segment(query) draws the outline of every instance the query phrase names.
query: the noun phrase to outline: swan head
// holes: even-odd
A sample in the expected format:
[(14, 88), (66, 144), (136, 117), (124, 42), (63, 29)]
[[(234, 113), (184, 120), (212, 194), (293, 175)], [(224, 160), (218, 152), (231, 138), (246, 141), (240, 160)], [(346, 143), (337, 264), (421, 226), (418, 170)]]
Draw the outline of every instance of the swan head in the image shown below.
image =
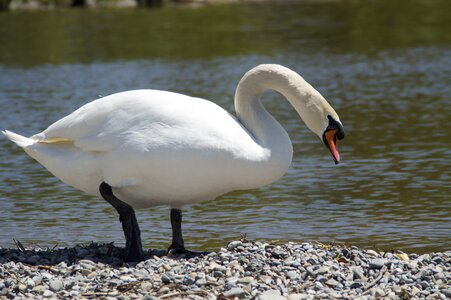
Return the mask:
[(305, 82), (306, 86), (303, 87), (302, 91), (298, 94), (297, 101), (291, 101), (294, 107), (309, 129), (318, 136), (329, 150), (336, 164), (340, 163), (340, 157), (337, 146), (337, 141), (343, 139), (345, 135), (345, 132), (342, 124), (336, 112), (329, 104), (319, 92)]
[(330, 115), (327, 116), (328, 121), (328, 125), (322, 134), (322, 139), (325, 145), (329, 150), (336, 164), (338, 164), (340, 160), (340, 156), (337, 147), (337, 140), (341, 140), (344, 138), (345, 134), (343, 126), (340, 122), (336, 120)]

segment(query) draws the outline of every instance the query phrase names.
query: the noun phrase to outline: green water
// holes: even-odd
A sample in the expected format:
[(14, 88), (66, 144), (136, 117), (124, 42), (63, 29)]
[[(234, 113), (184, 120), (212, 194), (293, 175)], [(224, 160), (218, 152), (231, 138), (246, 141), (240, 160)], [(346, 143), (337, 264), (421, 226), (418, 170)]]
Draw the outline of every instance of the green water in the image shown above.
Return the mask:
[[(242, 75), (249, 69), (261, 63), (280, 63), (298, 72), (324, 95), (338, 112), (347, 132), (346, 138), (339, 145), (343, 163), (336, 167), (325, 147), (305, 126), (287, 102), (277, 93), (265, 93), (265, 105), (288, 131), (294, 146), (293, 164), (285, 177), (274, 184), (255, 190), (227, 194), (217, 200), (184, 208), (184, 230), (186, 243), (193, 249), (215, 249), (243, 234), (252, 239), (337, 242), (387, 250), (396, 249), (419, 252), (449, 250), (451, 242), (450, 167), (451, 158), (449, 121), (450, 117), (451, 37), (451, 1), (400, 1), (322, 2), (302, 4), (225, 5), (194, 8), (172, 6), (154, 9), (80, 10), (0, 13), (0, 127), (30, 136), (45, 129), (48, 125), (98, 96), (129, 89), (150, 88), (168, 90), (208, 98), (232, 112), (234, 90)], [(113, 209), (101, 199), (87, 196), (60, 182), (13, 144), (2, 138), (0, 147), (0, 247), (12, 246), (14, 237), (26, 245), (68, 245), (92, 241), (123, 243), (121, 227)], [(169, 207), (137, 210), (145, 247), (166, 248), (170, 241)]]

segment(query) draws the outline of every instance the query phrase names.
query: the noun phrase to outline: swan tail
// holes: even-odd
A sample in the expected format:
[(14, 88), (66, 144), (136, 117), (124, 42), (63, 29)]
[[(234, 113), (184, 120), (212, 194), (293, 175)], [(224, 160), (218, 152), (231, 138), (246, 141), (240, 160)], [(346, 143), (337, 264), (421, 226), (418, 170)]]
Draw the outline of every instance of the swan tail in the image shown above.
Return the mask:
[(10, 140), (15, 143), (19, 146), (23, 148), (27, 147), (36, 143), (36, 140), (31, 139), (12, 132), (7, 130), (5, 130), (1, 132)]

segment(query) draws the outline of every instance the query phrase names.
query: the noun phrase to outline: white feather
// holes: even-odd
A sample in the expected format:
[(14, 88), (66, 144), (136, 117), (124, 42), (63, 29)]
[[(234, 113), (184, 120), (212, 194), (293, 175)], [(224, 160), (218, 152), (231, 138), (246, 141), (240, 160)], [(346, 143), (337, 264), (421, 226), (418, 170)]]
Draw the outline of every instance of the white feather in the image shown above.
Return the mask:
[[(262, 65), (248, 72), (240, 83), (235, 100), (239, 120), (217, 105), (206, 100), (169, 92), (154, 90), (140, 90), (117, 93), (91, 102), (51, 125), (44, 131), (28, 139), (7, 130), (2, 133), (17, 144), (52, 173), (66, 183), (89, 194), (101, 196), (98, 190), (100, 183), (104, 181), (113, 187), (114, 194), (120, 199), (137, 208), (165, 204), (178, 207), (184, 204), (212, 199), (231, 190), (255, 188), (275, 181), (285, 173), (291, 163), (292, 153), (291, 143), (286, 132), (264, 109), (259, 100), (260, 95), (264, 89), (273, 88), (286, 95), (288, 100), (297, 108), (297, 101), (305, 101), (300, 97), (294, 101), (292, 93), (317, 92), (293, 71), (277, 65)], [(324, 115), (308, 116), (318, 124), (308, 124), (310, 128), (324, 128)], [(309, 104), (332, 109), (318, 93), (317, 99), (309, 99)], [(297, 84), (279, 85), (280, 77)]]

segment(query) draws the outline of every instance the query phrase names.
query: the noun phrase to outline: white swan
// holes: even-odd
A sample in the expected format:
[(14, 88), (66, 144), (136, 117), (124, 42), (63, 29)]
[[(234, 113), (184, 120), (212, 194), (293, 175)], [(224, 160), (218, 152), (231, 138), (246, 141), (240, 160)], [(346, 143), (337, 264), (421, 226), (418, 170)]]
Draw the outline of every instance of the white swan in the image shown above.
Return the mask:
[(29, 138), (4, 130), (3, 134), (22, 148), (31, 156), (64, 182), (91, 195), (101, 196), (115, 207), (121, 217), (127, 242), (125, 258), (129, 260), (139, 260), (143, 258), (138, 226), (132, 209), (165, 204), (170, 205), (173, 230), (173, 242), (169, 249), (185, 252), (181, 232), (181, 216), (180, 207), (186, 204), (213, 199), (229, 191), (256, 188), (276, 181), (287, 171), (292, 159), (292, 145), (287, 133), (282, 127), (265, 109), (260, 100), (261, 94), (268, 89), (276, 90), (285, 96), (311, 130), (318, 135), (329, 149), (336, 163), (340, 162), (335, 140), (345, 137), (343, 127), (336, 112), (318, 92), (299, 75), (286, 67), (271, 64), (257, 66), (246, 73), (238, 85), (235, 96), (236, 117), (210, 101), (169, 92), (154, 90), (136, 90), (114, 94), (91, 102), (51, 125), (44, 131)]

